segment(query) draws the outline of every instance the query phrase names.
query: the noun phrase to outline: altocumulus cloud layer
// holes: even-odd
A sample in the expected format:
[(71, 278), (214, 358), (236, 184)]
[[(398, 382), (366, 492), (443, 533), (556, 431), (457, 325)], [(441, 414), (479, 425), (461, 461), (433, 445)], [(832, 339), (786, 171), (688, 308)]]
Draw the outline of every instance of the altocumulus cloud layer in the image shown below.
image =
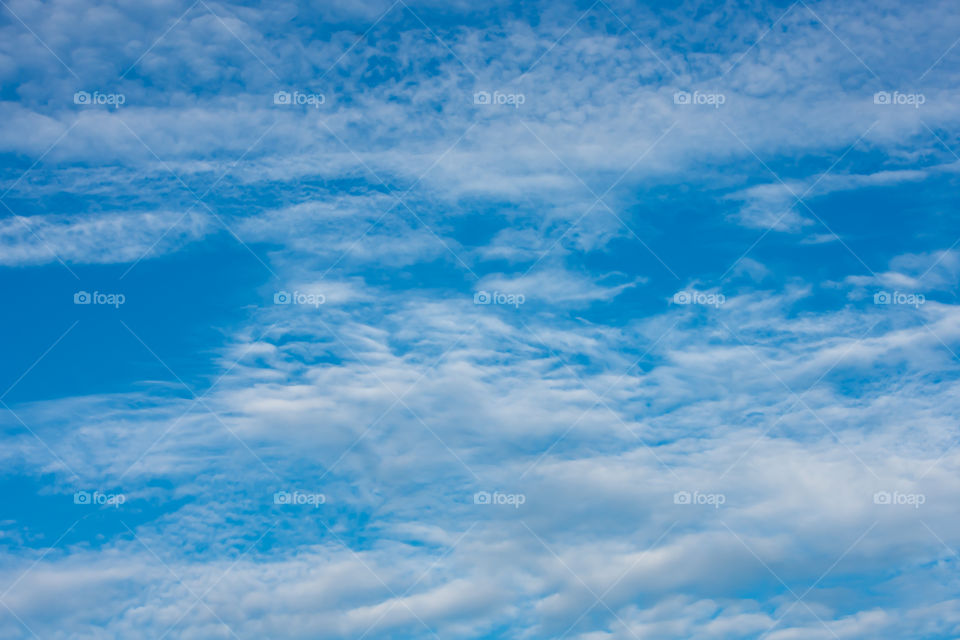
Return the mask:
[(4, 301), (0, 404), (3, 508), (0, 517), (0, 638), (495, 638), (609, 640), (660, 638), (952, 638), (960, 636), (958, 392), (960, 229), (955, 213), (960, 121), (960, 18), (951, 2), (686, 2), (681, 4), (450, 2), (99, 2), (4, 0), (0, 25), (0, 285)]

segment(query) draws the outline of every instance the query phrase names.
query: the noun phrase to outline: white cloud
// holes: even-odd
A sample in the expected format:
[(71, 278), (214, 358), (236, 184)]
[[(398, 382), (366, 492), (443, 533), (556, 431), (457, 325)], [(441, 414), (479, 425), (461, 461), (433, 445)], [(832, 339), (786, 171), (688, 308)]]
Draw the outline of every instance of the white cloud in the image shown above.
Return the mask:
[(168, 211), (128, 213), (124, 212), (93, 214), (16, 216), (0, 222), (0, 263), (7, 266), (41, 264), (59, 259), (71, 263), (102, 264), (135, 262), (140, 259), (173, 251), (210, 233), (215, 224), (210, 217), (200, 212), (187, 210), (183, 212)]

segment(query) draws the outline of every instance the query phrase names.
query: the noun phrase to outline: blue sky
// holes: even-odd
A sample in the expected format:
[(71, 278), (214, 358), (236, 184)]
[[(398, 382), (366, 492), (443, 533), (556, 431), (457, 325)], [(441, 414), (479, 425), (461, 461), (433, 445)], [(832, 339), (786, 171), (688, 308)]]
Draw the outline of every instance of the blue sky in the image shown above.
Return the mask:
[(960, 230), (958, 219), (960, 19), (949, 2), (563, 3), (370, 2), (142, 3), (2, 0), (0, 11), (0, 328), (5, 339), (0, 364), (0, 638), (488, 638), (602, 640), (693, 638), (960, 638), (958, 389)]

